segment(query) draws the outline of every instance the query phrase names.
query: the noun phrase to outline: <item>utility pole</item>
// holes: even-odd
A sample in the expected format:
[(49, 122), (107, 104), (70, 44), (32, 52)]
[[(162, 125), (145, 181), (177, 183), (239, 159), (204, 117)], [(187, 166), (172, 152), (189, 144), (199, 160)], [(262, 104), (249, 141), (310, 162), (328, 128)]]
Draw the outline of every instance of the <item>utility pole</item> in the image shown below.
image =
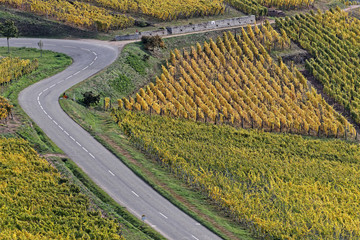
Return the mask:
[(40, 53), (41, 53), (40, 57), (42, 57), (42, 53), (43, 43), (41, 39), (38, 43), (38, 45), (40, 49)]

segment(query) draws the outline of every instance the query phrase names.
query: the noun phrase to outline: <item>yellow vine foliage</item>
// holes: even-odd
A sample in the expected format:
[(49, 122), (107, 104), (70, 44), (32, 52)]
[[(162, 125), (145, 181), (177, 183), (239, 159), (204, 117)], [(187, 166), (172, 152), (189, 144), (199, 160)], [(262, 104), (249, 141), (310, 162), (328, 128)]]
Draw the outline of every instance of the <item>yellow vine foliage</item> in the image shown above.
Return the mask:
[[(190, 119), (196, 121), (209, 122), (217, 124), (228, 124), (234, 126), (246, 128), (255, 128), (273, 132), (288, 132), (306, 135), (348, 138), (356, 138), (356, 132), (354, 128), (344, 117), (339, 114), (317, 93), (315, 89), (309, 86), (305, 77), (294, 67), (290, 70), (281, 60), (273, 61), (268, 52), (274, 49), (289, 47), (289, 39), (284, 31), (279, 34), (267, 23), (259, 28), (256, 25), (254, 29), (249, 26), (236, 36), (230, 33), (226, 33), (215, 41), (211, 39), (203, 44), (203, 48), (198, 50), (192, 49), (191, 54), (186, 51), (182, 54), (175, 50), (175, 54), (171, 53), (171, 62), (167, 68), (163, 67), (163, 73), (156, 80), (156, 84), (141, 90), (143, 97), (137, 97), (133, 102), (129, 101), (123, 107), (128, 110), (132, 110), (134, 105), (136, 110), (141, 110), (146, 112)], [(146, 99), (146, 105), (141, 103)]]
[(38, 67), (38, 60), (36, 59), (32, 61), (28, 60), (29, 59), (24, 60), (19, 58), (6, 57), (4, 58), (0, 58), (0, 84), (8, 83), (11, 81), (17, 80), (18, 79), (22, 76), (27, 74), (37, 69)]
[(151, 0), (139, 0), (135, 1), (127, 0), (86, 0), (87, 2), (96, 3), (96, 5), (101, 6), (122, 12), (136, 13), (140, 13), (154, 17), (162, 20), (167, 21), (175, 20), (179, 18), (189, 18), (199, 16), (218, 15), (224, 13), (225, 7), (222, 0), (209, 0), (205, 1), (197, 0), (159, 0), (155, 1)]
[(183, 119), (176, 119), (165, 116), (149, 115), (141, 112), (114, 110), (113, 115), (121, 128), (126, 133), (136, 146), (147, 152), (179, 179), (183, 180), (196, 191), (201, 191), (228, 215), (256, 234), (261, 239), (360, 239), (360, 206), (359, 202), (360, 188), (360, 148), (358, 144), (334, 139), (323, 141), (292, 134), (276, 134), (253, 130), (237, 129), (227, 125), (210, 125)]
[(1, 138), (0, 141), (0, 214), (0, 239), (60, 239), (124, 239), (117, 234), (120, 232), (120, 226), (114, 220), (103, 218), (100, 211), (90, 210), (92, 207), (88, 198), (80, 192), (79, 187), (71, 183), (60, 175), (45, 159), (39, 157), (36, 151), (31, 147), (29, 143), (22, 139), (9, 139)]
[(70, 2), (65, 0), (0, 0), (0, 3), (8, 5), (12, 7), (31, 12), (65, 22), (74, 26), (93, 29), (99, 31), (106, 31), (114, 29), (121, 29), (134, 25), (134, 19), (121, 14), (115, 14), (111, 11), (104, 8), (79, 1)]
[(6, 119), (10, 114), (13, 107), (13, 105), (11, 105), (7, 99), (1, 96), (0, 97), (0, 120)]
[(297, 9), (303, 7), (310, 7), (310, 5), (313, 5), (314, 1), (315, 0), (261, 0), (257, 1), (262, 5), (268, 7), (275, 7), (285, 9)]
[(305, 15), (303, 14), (281, 20), (277, 20), (277, 26), (287, 33), (294, 41), (296, 41), (314, 57), (306, 62), (306, 67), (313, 76), (324, 85), (324, 92), (331, 96), (348, 111), (355, 122), (360, 124), (360, 59), (359, 55), (360, 49), (360, 20), (350, 16), (345, 12), (338, 8), (322, 13), (319, 11), (315, 14), (314, 12)]
[(104, 102), (104, 109), (107, 110), (110, 108), (110, 98), (109, 97), (105, 97)]

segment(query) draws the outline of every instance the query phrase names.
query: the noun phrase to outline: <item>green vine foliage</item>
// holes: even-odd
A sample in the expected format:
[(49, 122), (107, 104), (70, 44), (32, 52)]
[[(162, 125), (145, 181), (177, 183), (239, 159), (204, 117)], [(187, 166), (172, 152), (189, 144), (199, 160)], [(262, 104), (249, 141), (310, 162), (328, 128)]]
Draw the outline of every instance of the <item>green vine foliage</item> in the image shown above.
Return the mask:
[(360, 223), (358, 197), (360, 193), (360, 148), (358, 144), (337, 140), (322, 140), (302, 137), (297, 135), (265, 133), (260, 131), (239, 129), (226, 125), (214, 125), (156, 115), (114, 109), (113, 114), (120, 127), (130, 138), (136, 146), (149, 153), (177, 177), (183, 180), (197, 191), (201, 191), (232, 217), (245, 225), (261, 238), (272, 239), (360, 239)]
[(348, 13), (337, 8), (323, 13), (319, 12), (317, 13), (311, 12), (311, 14), (302, 14), (276, 21), (277, 26), (286, 31), (288, 36), (298, 43), (314, 57), (305, 63), (309, 72), (319, 81), (324, 85), (324, 92), (331, 96), (347, 110), (356, 123), (360, 124), (360, 20), (349, 16)]

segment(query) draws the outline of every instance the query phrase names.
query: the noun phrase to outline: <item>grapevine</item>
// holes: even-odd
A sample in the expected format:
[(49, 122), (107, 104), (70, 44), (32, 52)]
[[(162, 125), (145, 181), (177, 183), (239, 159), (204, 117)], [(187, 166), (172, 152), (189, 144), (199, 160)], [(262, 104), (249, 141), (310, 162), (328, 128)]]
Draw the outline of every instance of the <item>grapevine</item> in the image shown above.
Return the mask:
[(191, 55), (186, 51), (182, 54), (177, 50), (170, 54), (170, 62), (168, 68), (163, 67), (163, 73), (156, 79), (156, 83), (145, 90), (140, 88), (141, 94), (136, 96), (134, 102), (121, 100), (126, 103), (119, 106), (128, 110), (136, 110), (218, 124), (229, 124), (237, 127), (262, 129), (266, 131), (277, 132), (287, 132), (307, 135), (349, 138), (356, 138), (356, 130), (339, 114), (312, 88), (308, 86), (306, 78), (294, 67), (291, 71), (280, 59), (278, 63), (271, 58), (263, 44), (269, 43), (270, 50), (289, 47), (289, 39), (285, 32), (278, 33), (267, 23), (259, 28), (255, 26), (254, 31), (249, 25), (246, 32), (243, 28), (241, 34), (235, 36), (230, 33), (226, 33), (215, 41), (211, 39), (201, 47), (193, 47)]
[(228, 215), (255, 233), (261, 239), (360, 239), (360, 223), (358, 197), (360, 193), (360, 181), (358, 176), (360, 169), (360, 148), (358, 144), (337, 140), (316, 140), (291, 134), (275, 134), (252, 130), (236, 129), (227, 125), (211, 125), (183, 119), (173, 119), (166, 116), (150, 116), (142, 112), (113, 110), (113, 115), (121, 128), (137, 147), (145, 151), (178, 178), (185, 182), (196, 191), (201, 191)]
[(298, 42), (302, 47), (309, 51), (314, 58), (307, 61), (306, 66), (308, 70), (319, 81), (324, 85), (324, 91), (335, 99), (339, 103), (345, 107), (350, 113), (352, 118), (358, 123), (360, 123), (360, 60), (359, 56), (360, 48), (360, 20), (348, 16), (348, 14), (338, 8), (324, 13), (319, 12), (305, 15), (301, 14), (291, 18), (287, 18), (283, 20), (277, 20), (277, 26), (285, 31), (293, 40)]

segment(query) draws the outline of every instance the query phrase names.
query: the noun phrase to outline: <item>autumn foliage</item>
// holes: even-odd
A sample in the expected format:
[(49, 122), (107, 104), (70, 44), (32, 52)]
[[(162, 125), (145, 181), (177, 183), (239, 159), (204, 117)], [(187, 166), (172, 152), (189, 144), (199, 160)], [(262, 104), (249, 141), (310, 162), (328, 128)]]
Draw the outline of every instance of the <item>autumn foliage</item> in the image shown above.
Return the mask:
[(337, 8), (333, 10), (322, 13), (303, 14), (277, 21), (277, 26), (287, 33), (293, 40), (297, 42), (304, 48), (309, 51), (314, 58), (310, 59), (306, 64), (307, 69), (312, 73), (314, 77), (324, 85), (324, 91), (331, 96), (347, 110), (355, 121), (360, 125), (360, 26), (360, 20), (349, 16), (347, 13)]
[(157, 114), (219, 124), (227, 124), (238, 127), (262, 129), (266, 131), (279, 132), (287, 132), (318, 136), (329, 136), (347, 138), (355, 138), (355, 129), (323, 99), (316, 91), (307, 84), (307, 80), (296, 68), (290, 69), (281, 61), (274, 61), (268, 53), (273, 49), (289, 47), (290, 40), (284, 30), (279, 34), (267, 23), (259, 28), (247, 26), (247, 33), (243, 28), (240, 35), (235, 36), (228, 32), (215, 41), (211, 39), (202, 46), (198, 44), (189, 51), (185, 50), (181, 53), (178, 49), (170, 53), (169, 67), (163, 67), (163, 73), (156, 80), (156, 84), (151, 83), (143, 89), (140, 89), (134, 98), (130, 97), (121, 99), (119, 107), (128, 110), (144, 111), (151, 114)]
[(60, 239), (124, 239), (119, 236), (120, 228), (119, 224), (113, 220), (104, 218), (101, 212), (94, 209), (87, 197), (81, 193), (79, 187), (71, 183), (60, 175), (45, 159), (39, 157), (38, 153), (32, 148), (29, 143), (22, 139), (3, 139), (0, 139), (0, 203), (0, 229), (0, 239)]

